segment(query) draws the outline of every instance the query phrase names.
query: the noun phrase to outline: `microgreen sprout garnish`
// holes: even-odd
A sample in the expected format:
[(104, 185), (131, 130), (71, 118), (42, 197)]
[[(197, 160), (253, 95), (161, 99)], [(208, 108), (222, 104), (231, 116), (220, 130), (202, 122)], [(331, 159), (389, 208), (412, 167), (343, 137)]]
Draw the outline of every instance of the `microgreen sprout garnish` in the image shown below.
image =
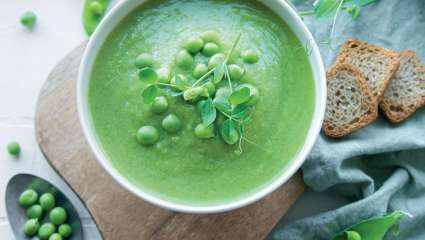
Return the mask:
[[(158, 114), (164, 113), (161, 111), (157, 111), (155, 101), (161, 101), (167, 104), (164, 111), (168, 109), (168, 102), (164, 96), (167, 95), (171, 97), (181, 97), (189, 104), (196, 104), (200, 115), (200, 123), (194, 128), (194, 135), (200, 139), (208, 139), (215, 138), (218, 134), (226, 144), (231, 145), (238, 143), (239, 148), (237, 153), (242, 153), (242, 145), (243, 141), (261, 148), (259, 145), (251, 141), (246, 138), (246, 124), (252, 120), (251, 112), (258, 99), (258, 90), (255, 86), (245, 83), (242, 84), (236, 81), (242, 78), (245, 72), (245, 68), (237, 64), (232, 59), (232, 64), (228, 64), (241, 39), (241, 33), (238, 33), (227, 54), (217, 52), (208, 60), (208, 66), (204, 63), (197, 63), (194, 55), (202, 53), (202, 48), (196, 47), (191, 56), (194, 60), (195, 66), (192, 70), (193, 76), (186, 76), (182, 74), (175, 74), (170, 80), (168, 71), (167, 75), (158, 70), (158, 74), (151, 66), (147, 66), (138, 70), (138, 77), (146, 85), (142, 91), (142, 95), (144, 103), (151, 104), (152, 111)], [(243, 63), (254, 64), (259, 60), (259, 56), (254, 50), (246, 50), (248, 58), (242, 56)], [(189, 64), (183, 67), (178, 64), (176, 65), (187, 72)], [(151, 56), (148, 52), (143, 54)], [(199, 39), (195, 37), (192, 39)]]
[(332, 18), (332, 26), (330, 32), (329, 38), (332, 38), (337, 21), (337, 18), (341, 10), (345, 11), (351, 14), (354, 21), (360, 16), (361, 12), (361, 8), (362, 8), (379, 0), (316, 0), (313, 4), (313, 9), (306, 11), (301, 11), (298, 13), (302, 16), (314, 16), (318, 19)]

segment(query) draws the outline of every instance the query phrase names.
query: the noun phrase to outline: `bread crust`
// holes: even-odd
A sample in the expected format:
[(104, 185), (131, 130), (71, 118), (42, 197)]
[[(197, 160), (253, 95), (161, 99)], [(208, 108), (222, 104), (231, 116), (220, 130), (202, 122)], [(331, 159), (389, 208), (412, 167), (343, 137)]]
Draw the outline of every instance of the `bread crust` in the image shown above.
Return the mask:
[[(338, 57), (336, 62), (340, 64), (346, 63), (346, 57), (352, 54), (354, 50), (356, 54), (361, 54), (367, 51), (379, 52), (379, 53), (384, 55), (391, 59), (391, 66), (388, 74), (387, 74), (375, 93), (371, 88), (373, 94), (377, 99), (376, 104), (378, 105), (384, 94), (384, 93), (388, 86), (390, 82), (394, 77), (399, 67), (400, 60), (400, 55), (396, 51), (375, 45), (359, 39), (353, 38), (348, 38), (346, 42), (342, 44)], [(369, 82), (368, 86), (369, 88)]]
[[(394, 123), (399, 123), (403, 121), (417, 111), (421, 107), (425, 106), (425, 95), (421, 96), (418, 96), (418, 98), (414, 105), (400, 105), (391, 101), (390, 99), (382, 98), (382, 101), (380, 103), (380, 108), (388, 120)], [(406, 58), (412, 60), (416, 68), (417, 72), (423, 76), (421, 80), (425, 82), (425, 67), (420, 60), (414, 51), (409, 50), (405, 50), (400, 53), (400, 58)]]
[(329, 69), (328, 69), (326, 74), (328, 79), (336, 74), (340, 71), (347, 71), (351, 73), (356, 79), (358, 86), (363, 94), (366, 95), (368, 101), (364, 101), (360, 104), (371, 104), (370, 111), (366, 114), (360, 117), (357, 121), (350, 125), (337, 126), (337, 125), (326, 119), (324, 120), (323, 127), (325, 134), (331, 137), (338, 138), (345, 136), (355, 131), (368, 125), (372, 122), (375, 121), (378, 116), (378, 105), (376, 99), (371, 91), (368, 86), (368, 84), (362, 73), (356, 67), (349, 64), (341, 63), (336, 63)]

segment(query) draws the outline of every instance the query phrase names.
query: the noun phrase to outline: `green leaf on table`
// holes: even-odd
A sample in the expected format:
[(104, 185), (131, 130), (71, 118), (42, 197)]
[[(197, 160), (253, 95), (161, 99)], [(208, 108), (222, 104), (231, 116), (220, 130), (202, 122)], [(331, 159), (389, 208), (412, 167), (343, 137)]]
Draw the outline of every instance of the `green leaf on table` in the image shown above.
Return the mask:
[(211, 99), (206, 99), (208, 100), (204, 100), (199, 103), (202, 122), (205, 125), (203, 126), (208, 126), (214, 122), (217, 116), (216, 109)]
[[(346, 229), (341, 233), (332, 239), (335, 240), (355, 240), (359, 239), (364, 240), (379, 240), (383, 239), (387, 232), (393, 227), (397, 226), (399, 220), (407, 214), (400, 211), (394, 211), (394, 212), (381, 217), (376, 217), (365, 220), (358, 223)], [(353, 238), (356, 232), (361, 238)]]
[(236, 144), (239, 140), (239, 134), (236, 128), (236, 124), (233, 120), (229, 119), (227, 119), (227, 120), (223, 122), (220, 132), (223, 139), (227, 144), (231, 145)]
[(314, 3), (314, 12), (316, 17), (319, 18), (324, 18), (334, 16), (334, 15), (343, 2), (345, 0), (319, 0)]
[[(83, 9), (82, 19), (84, 28), (88, 36), (89, 36), (93, 33), (100, 22), (101, 21), (106, 10), (108, 8), (109, 0), (86, 0)], [(99, 9), (99, 5), (100, 7), (102, 9)]]
[(155, 85), (150, 85), (144, 89), (142, 93), (143, 101), (147, 104), (149, 104), (153, 102), (155, 98), (159, 95), (159, 90), (157, 86)]
[(158, 75), (157, 74), (153, 69), (149, 67), (145, 67), (139, 71), (139, 79), (143, 82), (149, 84), (156, 83), (158, 79)]
[(361, 7), (368, 5), (377, 1), (379, 0), (345, 0), (345, 3), (349, 5), (353, 5)]
[(227, 66), (225, 62), (219, 64), (215, 67), (214, 74), (213, 83), (216, 84), (220, 83), (222, 80), (226, 71)]
[(246, 87), (244, 87), (235, 91), (230, 95), (229, 100), (231, 104), (236, 105), (241, 104), (246, 102), (250, 99), (251, 93), (250, 88)]

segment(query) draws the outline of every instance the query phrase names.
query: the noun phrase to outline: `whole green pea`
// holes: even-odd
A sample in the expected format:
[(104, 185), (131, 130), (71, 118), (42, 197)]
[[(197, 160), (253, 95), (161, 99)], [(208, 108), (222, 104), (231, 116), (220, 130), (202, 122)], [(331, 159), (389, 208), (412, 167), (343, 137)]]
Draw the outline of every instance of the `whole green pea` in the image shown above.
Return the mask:
[(151, 126), (142, 126), (138, 131), (136, 137), (139, 143), (143, 145), (151, 145), (157, 142), (159, 138), (159, 134), (157, 129), (155, 127)]
[(68, 224), (63, 224), (59, 226), (58, 231), (61, 236), (65, 238), (67, 238), (71, 236), (72, 234), (72, 229), (70, 225)]
[(31, 237), (35, 235), (38, 231), (40, 226), (39, 223), (38, 219), (29, 219), (24, 225), (24, 233), (29, 237)]
[(224, 62), (226, 57), (225, 56), (225, 55), (221, 53), (218, 53), (214, 55), (210, 58), (208, 63), (208, 67), (210, 70), (214, 68), (218, 65)]
[(27, 11), (21, 16), (20, 21), (22, 25), (28, 28), (33, 28), (36, 23), (37, 19), (36, 14), (30, 11)]
[(49, 222), (42, 224), (38, 230), (38, 237), (42, 240), (48, 240), (51, 235), (56, 232), (56, 226), (52, 223)]
[(54, 208), (56, 204), (56, 200), (54, 195), (51, 193), (45, 193), (40, 196), (39, 203), (43, 210), (45, 211), (49, 211)]
[(248, 50), (246, 50), (242, 52), (241, 56), (244, 61), (244, 62), (253, 64), (254, 63), (258, 62), (259, 58), (258, 54), (254, 51), (250, 49)]
[(235, 64), (232, 64), (228, 66), (229, 75), (231, 80), (240, 80), (244, 74), (245, 73), (245, 69), (241, 67), (240, 66)]
[(195, 131), (195, 136), (201, 139), (207, 139), (212, 138), (215, 136), (215, 132), (214, 125), (212, 124), (208, 126), (203, 125), (205, 124), (199, 123), (195, 128), (194, 133)]
[(210, 82), (208, 82), (203, 85), (203, 86), (207, 91), (209, 96), (215, 95), (214, 94), (216, 90), (214, 83)]
[(204, 46), (204, 42), (202, 38), (198, 37), (192, 37), (188, 39), (187, 39), (185, 43), (184, 44), (185, 49), (189, 52), (193, 54), (198, 53), (203, 47)]
[(29, 190), (26, 190), (22, 193), (21, 194), (19, 198), (19, 204), (23, 207), (29, 207), (37, 202), (38, 198), (38, 196), (37, 192), (31, 189), (27, 189)]
[(182, 123), (180, 119), (174, 114), (170, 114), (164, 118), (162, 122), (162, 126), (166, 131), (171, 133), (175, 133), (181, 130), (182, 126)]
[(237, 89), (240, 89), (244, 87), (248, 87), (250, 90), (250, 99), (244, 104), (251, 106), (256, 104), (259, 98), (259, 92), (257, 88), (251, 84), (246, 83), (238, 86)]
[(211, 42), (205, 44), (202, 50), (202, 54), (207, 57), (210, 57), (219, 52), (220, 50), (219, 46), (215, 43)]
[(204, 32), (201, 34), (201, 37), (205, 43), (211, 42), (218, 43), (220, 38), (219, 33), (213, 30), (209, 30)]
[(209, 70), (207, 65), (202, 63), (201, 63), (197, 65), (196, 65), (193, 71), (193, 76), (198, 79), (205, 75), (208, 71)]
[(157, 72), (158, 80), (160, 83), (164, 83), (166, 84), (170, 83), (170, 70), (167, 68), (164, 67), (159, 69), (155, 72)]
[(169, 103), (168, 105), (168, 100), (163, 96), (159, 96), (155, 98), (151, 105), (151, 108), (154, 113), (159, 114), (165, 113), (168, 109)]
[(26, 214), (29, 219), (41, 219), (43, 216), (43, 210), (41, 206), (37, 204), (34, 204), (26, 210)]
[(56, 225), (60, 225), (64, 223), (65, 222), (67, 218), (67, 214), (66, 210), (62, 207), (56, 207), (50, 211), (49, 214), (49, 221), (54, 224)]
[(205, 91), (203, 87), (199, 86), (197, 87), (192, 87), (188, 89), (183, 92), (183, 99), (186, 101), (193, 100), (198, 97), (202, 95)]
[(153, 65), (153, 58), (151, 54), (147, 53), (143, 53), (139, 55), (138, 55), (135, 61), (135, 65), (137, 68), (141, 68), (150, 67)]
[(7, 146), (7, 150), (9, 154), (16, 157), (17, 155), (18, 157), (21, 151), (21, 149), (19, 143), (15, 142), (10, 142)]
[(102, 5), (99, 1), (94, 1), (90, 3), (89, 7), (91, 12), (96, 15), (99, 16), (103, 14), (104, 10), (103, 6)]
[(175, 58), (176, 64), (181, 68), (185, 69), (189, 68), (193, 65), (194, 61), (194, 59), (192, 55), (186, 50), (180, 50), (177, 54)]
[(62, 240), (63, 239), (61, 235), (59, 233), (55, 233), (51, 235), (48, 240)]

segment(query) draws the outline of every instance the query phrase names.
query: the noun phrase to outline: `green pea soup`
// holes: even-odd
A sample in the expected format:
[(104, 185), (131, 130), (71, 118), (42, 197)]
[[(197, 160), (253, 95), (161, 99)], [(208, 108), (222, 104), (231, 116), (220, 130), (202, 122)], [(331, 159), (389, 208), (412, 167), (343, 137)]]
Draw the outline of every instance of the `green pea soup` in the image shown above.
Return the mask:
[[(177, 202), (203, 205), (223, 202), (243, 197), (266, 185), (278, 176), (303, 145), (312, 120), (314, 108), (314, 84), (311, 67), (304, 46), (281, 18), (257, 1), (245, 0), (159, 0), (154, 0), (141, 5), (122, 20), (110, 34), (98, 53), (91, 74), (89, 85), (89, 108), (93, 125), (102, 148), (112, 165), (126, 178), (141, 189), (155, 196)], [(142, 53), (152, 53), (155, 69), (166, 67), (170, 69), (172, 74), (183, 73), (175, 64), (174, 56), (182, 49), (182, 43), (191, 37), (200, 35), (210, 29), (220, 34), (220, 50), (226, 54), (238, 33), (242, 33), (238, 50), (252, 49), (260, 56), (256, 64), (246, 64), (239, 58), (236, 62), (246, 69), (240, 83), (250, 83), (258, 88), (260, 96), (252, 111), (252, 120), (246, 127), (246, 141), (242, 142), (242, 154), (237, 145), (228, 145), (218, 136), (211, 139), (200, 139), (195, 136), (194, 129), (201, 121), (195, 104), (186, 103), (179, 97), (166, 96), (170, 105), (165, 114), (155, 114), (147, 104), (143, 103), (141, 92), (146, 85), (138, 79), (138, 70), (133, 61)], [(139, 128), (145, 125), (155, 126), (159, 131), (159, 141), (151, 146), (143, 146), (137, 142), (136, 135)], [(182, 130), (172, 135), (161, 128), (161, 121), (169, 114), (176, 114), (182, 122)], [(198, 63), (207, 63), (207, 58), (197, 54), (193, 68)]]

